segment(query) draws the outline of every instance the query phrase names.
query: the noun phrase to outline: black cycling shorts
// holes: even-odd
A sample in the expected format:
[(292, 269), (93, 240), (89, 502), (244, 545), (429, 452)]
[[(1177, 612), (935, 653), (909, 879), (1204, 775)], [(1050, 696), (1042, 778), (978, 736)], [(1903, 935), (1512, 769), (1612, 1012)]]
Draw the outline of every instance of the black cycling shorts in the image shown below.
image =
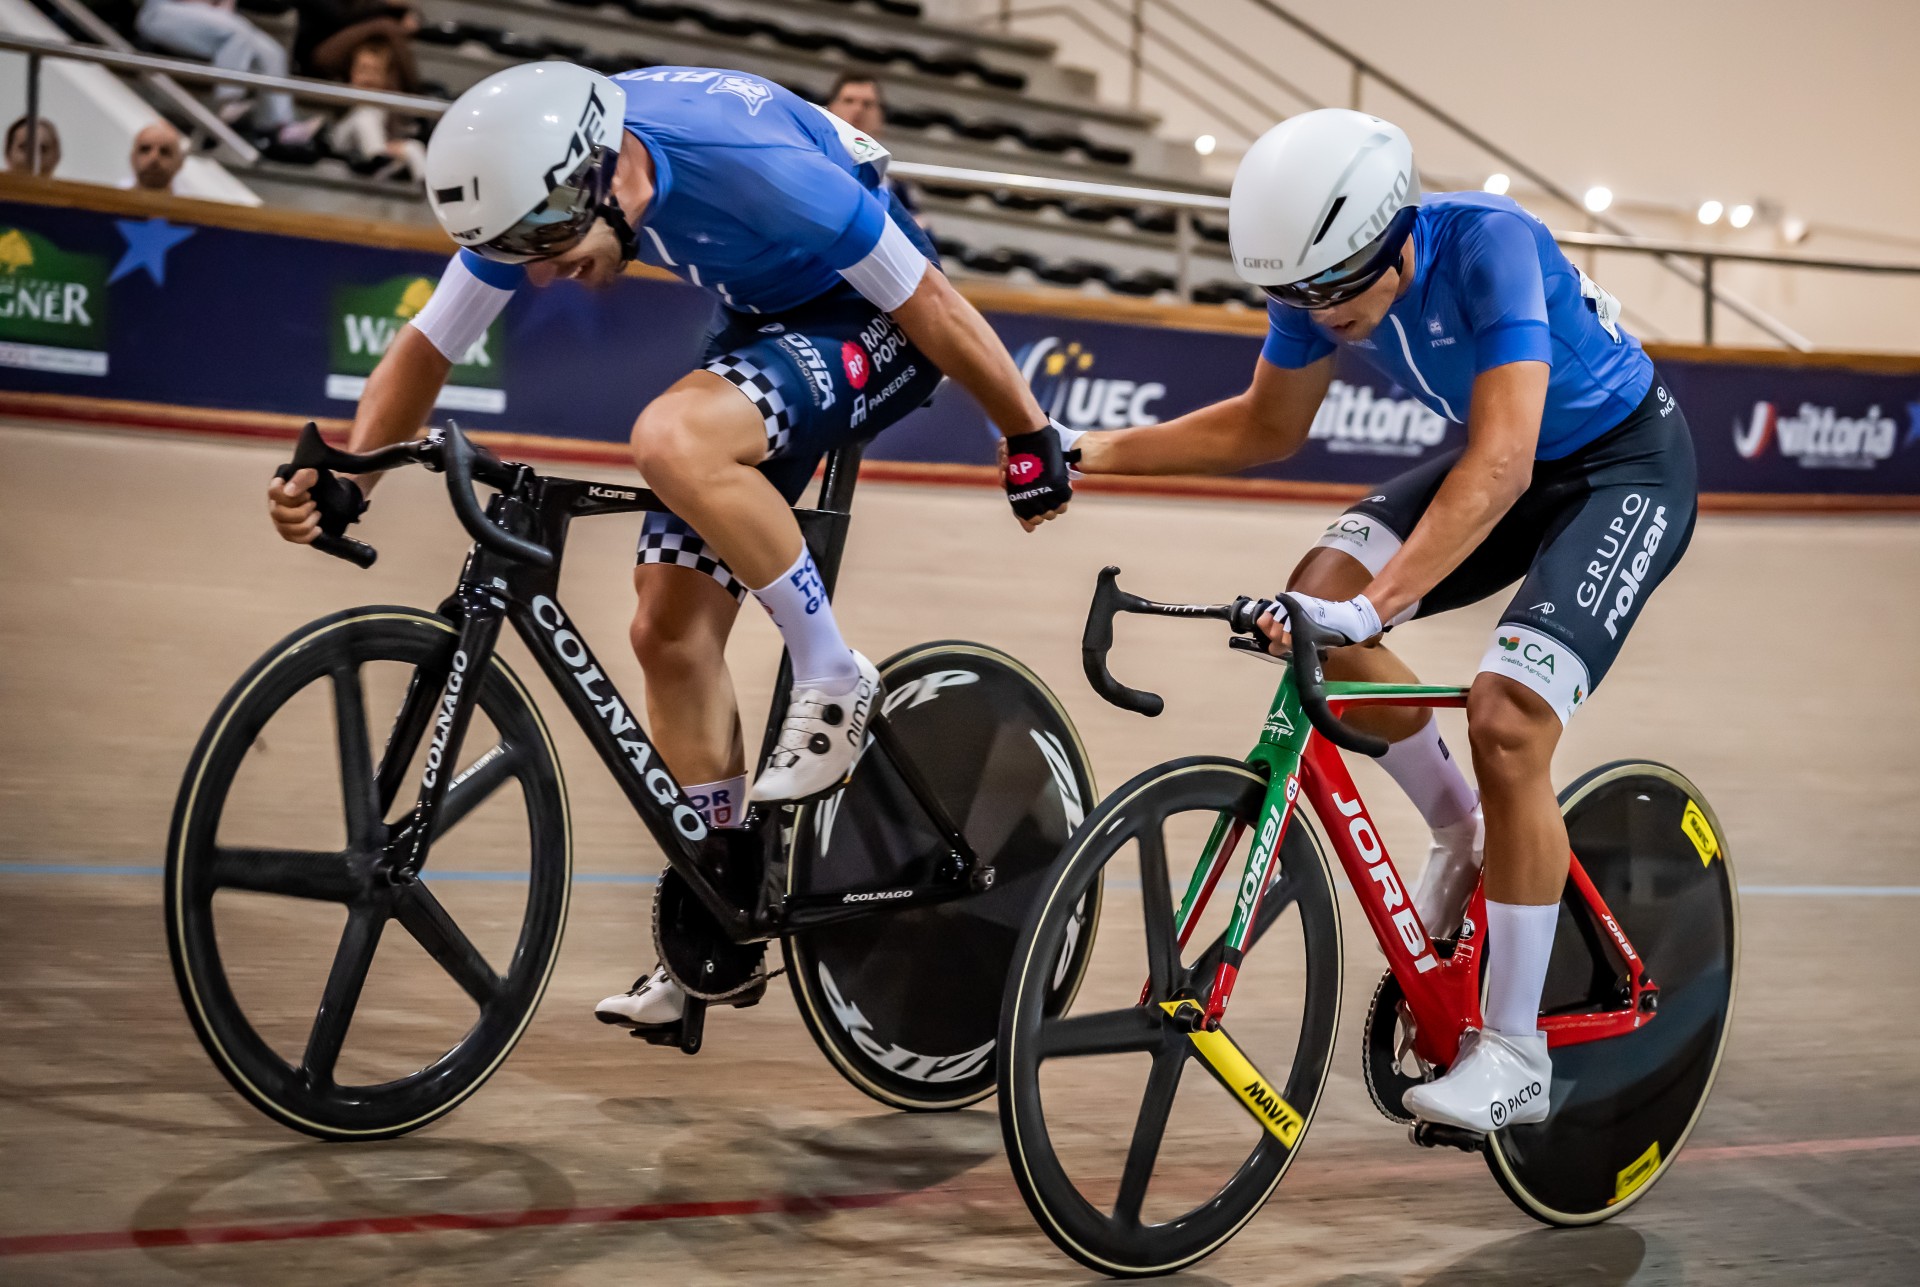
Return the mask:
[[(763, 418), (769, 453), (758, 467), (789, 503), (798, 500), (823, 457), (834, 448), (867, 441), (928, 401), (943, 377), (937, 367), (909, 341), (891, 318), (849, 286), (843, 285), (780, 314), (742, 313), (719, 309), (706, 345), (703, 367), (737, 386)], [(669, 513), (648, 513), (640, 538), (638, 562), (678, 564), (711, 575), (741, 600), (747, 591), (686, 523)], [(939, 262), (924, 235), (914, 226), (908, 234), (933, 263)]]
[[(1478, 547), (1419, 602), (1414, 617), (1426, 617), (1487, 598), (1519, 581), (1520, 586), (1500, 621), (1479, 669), (1511, 677), (1540, 694), (1565, 722), (1604, 678), (1647, 598), (1678, 561), (1690, 542), (1697, 511), (1697, 473), (1689, 426), (1657, 372), (1644, 401), (1618, 426), (1563, 458), (1535, 461), (1532, 484)], [(1350, 554), (1377, 575), (1423, 515), (1461, 452), (1455, 449), (1395, 478), (1350, 508), (1317, 543)]]

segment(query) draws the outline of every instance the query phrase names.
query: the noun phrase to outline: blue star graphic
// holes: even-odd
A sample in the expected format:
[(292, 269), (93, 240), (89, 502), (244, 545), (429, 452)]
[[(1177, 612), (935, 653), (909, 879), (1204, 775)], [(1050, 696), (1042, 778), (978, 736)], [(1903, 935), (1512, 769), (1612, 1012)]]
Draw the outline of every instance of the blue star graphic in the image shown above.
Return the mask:
[(127, 248), (107, 280), (111, 284), (144, 268), (156, 285), (165, 285), (165, 257), (168, 251), (194, 234), (194, 228), (174, 226), (159, 218), (144, 221), (116, 220), (116, 225), (127, 242)]

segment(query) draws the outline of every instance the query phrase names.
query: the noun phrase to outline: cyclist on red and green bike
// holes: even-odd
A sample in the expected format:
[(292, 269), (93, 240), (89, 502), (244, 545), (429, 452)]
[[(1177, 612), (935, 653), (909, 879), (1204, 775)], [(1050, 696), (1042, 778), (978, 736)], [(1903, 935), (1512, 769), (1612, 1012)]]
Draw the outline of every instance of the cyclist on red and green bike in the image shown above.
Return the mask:
[[(1474, 192), (1421, 196), (1410, 141), (1395, 125), (1358, 112), (1327, 108), (1286, 120), (1255, 142), (1231, 189), (1230, 234), (1237, 271), (1269, 294), (1269, 333), (1247, 392), (1161, 424), (1077, 436), (1078, 469), (1088, 474), (1226, 473), (1290, 456), (1302, 446), (1331, 379), (1335, 352), (1346, 347), (1436, 413), (1466, 426), (1466, 444), (1386, 481), (1340, 516), (1294, 569), (1287, 587), (1320, 623), (1352, 642), (1326, 656), (1331, 679), (1414, 683), (1412, 671), (1381, 643), (1385, 630), (1519, 586), (1490, 639), (1466, 708), (1478, 799), (1424, 709), (1370, 707), (1347, 718), (1393, 743), (1381, 763), (1418, 806), (1434, 833), (1433, 853), (1413, 902), (1434, 937), (1455, 935), (1484, 857), (1491, 958), (1484, 1030), (1467, 1034), (1448, 1073), (1407, 1093), (1404, 1106), (1418, 1118), (1480, 1132), (1546, 1118), (1552, 1067), (1537, 1015), (1568, 868), (1568, 837), (1551, 779), (1551, 760), (1565, 725), (1604, 678), (1647, 598), (1687, 549), (1696, 513), (1696, 467), (1687, 422), (1636, 338), (1620, 327), (1618, 302), (1570, 264), (1541, 223), (1509, 198)], [(1286, 621), (1266, 620), (1279, 650)]]

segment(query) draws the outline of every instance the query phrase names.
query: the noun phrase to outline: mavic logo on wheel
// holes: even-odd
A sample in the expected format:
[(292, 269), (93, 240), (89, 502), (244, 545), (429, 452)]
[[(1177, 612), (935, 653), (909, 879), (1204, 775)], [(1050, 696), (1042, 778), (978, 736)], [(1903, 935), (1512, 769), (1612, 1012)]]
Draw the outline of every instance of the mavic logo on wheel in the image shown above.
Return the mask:
[(1417, 916), (1411, 907), (1373, 826), (1358, 798), (1348, 801), (1335, 792), (1332, 797), (1341, 814), (1349, 820), (1349, 836), (1378, 890), (1381, 906), (1387, 912), (1418, 972), (1424, 973), (1438, 966)]
[(548, 634), (550, 643), (627, 758), (626, 762), (660, 804), (671, 808), (674, 827), (690, 841), (705, 839), (709, 828), (699, 812), (684, 800), (676, 783), (663, 767), (651, 764), (653, 747), (642, 737), (625, 736), (639, 731), (636, 723), (599, 668), (555, 601), (541, 594), (530, 605), (535, 620)]

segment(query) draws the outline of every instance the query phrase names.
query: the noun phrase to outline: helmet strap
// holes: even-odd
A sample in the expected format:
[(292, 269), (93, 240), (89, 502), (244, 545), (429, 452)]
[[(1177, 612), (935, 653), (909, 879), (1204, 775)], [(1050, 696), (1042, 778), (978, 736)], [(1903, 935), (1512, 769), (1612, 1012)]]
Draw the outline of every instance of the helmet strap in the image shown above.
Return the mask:
[(637, 233), (616, 201), (608, 200), (598, 204), (595, 209), (596, 216), (605, 221), (620, 243), (622, 265), (632, 262), (638, 256)]

